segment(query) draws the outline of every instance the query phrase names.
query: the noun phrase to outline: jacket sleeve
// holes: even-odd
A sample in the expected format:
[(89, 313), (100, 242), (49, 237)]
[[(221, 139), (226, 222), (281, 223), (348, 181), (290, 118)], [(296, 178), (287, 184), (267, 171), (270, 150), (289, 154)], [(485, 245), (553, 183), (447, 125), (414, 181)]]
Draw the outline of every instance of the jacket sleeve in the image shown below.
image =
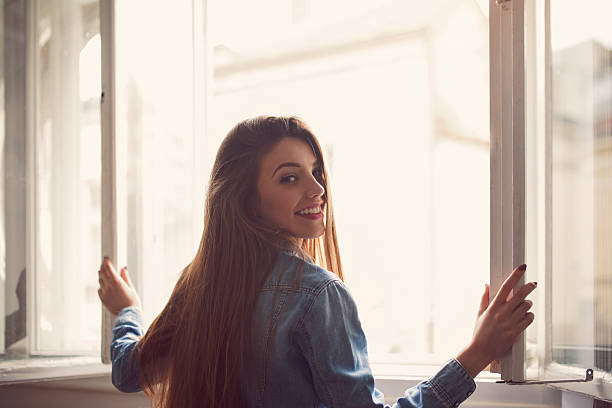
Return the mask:
[[(366, 339), (359, 320), (355, 302), (345, 286), (339, 281), (330, 281), (316, 296), (300, 322), (296, 325), (295, 340), (310, 368), (316, 393), (327, 407), (386, 407), (383, 394), (375, 388), (374, 380), (368, 361)], [(445, 408), (456, 407), (472, 394), (476, 386), (472, 378), (456, 359), (451, 359), (435, 376), (405, 391), (404, 396), (398, 399), (392, 407), (399, 408), (408, 407)]]
[(112, 364), (112, 384), (120, 391), (130, 393), (141, 391), (138, 378), (137, 350), (136, 346), (139, 340), (144, 334), (142, 319), (142, 313), (138, 308), (132, 307), (128, 307), (120, 310), (113, 329), (113, 339), (111, 343), (110, 349)]

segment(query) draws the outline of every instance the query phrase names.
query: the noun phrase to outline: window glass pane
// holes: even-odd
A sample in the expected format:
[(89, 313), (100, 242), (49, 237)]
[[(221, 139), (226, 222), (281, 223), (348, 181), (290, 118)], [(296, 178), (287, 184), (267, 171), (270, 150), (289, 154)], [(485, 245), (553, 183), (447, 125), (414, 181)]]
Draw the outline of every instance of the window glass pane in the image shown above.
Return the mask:
[(0, 194), (0, 359), (25, 357), (27, 352), (26, 323), (26, 232), (25, 211), (26, 207), (25, 160), (26, 149), (25, 126), (26, 122), (25, 109), (26, 92), (25, 71), (26, 52), (25, 43), (25, 1), (3, 2), (0, 11)]
[(192, 0), (184, 0), (174, 2), (139, 0), (116, 3), (117, 123), (117, 155), (119, 267), (126, 266), (142, 298), (145, 320), (147, 325), (159, 314), (166, 303), (181, 271), (193, 259), (202, 230), (202, 216), (205, 187), (195, 172), (199, 153), (194, 148), (194, 42)]
[(597, 368), (608, 371), (612, 368), (612, 324), (612, 189), (612, 27), (608, 19), (612, 12), (612, 4), (606, 0), (590, 0), (579, 4), (571, 2), (551, 2), (552, 90), (552, 229), (553, 233), (552, 262), (552, 359), (563, 364)]
[(399, 361), (440, 363), (457, 353), (471, 338), (478, 303), (489, 274), (489, 118), (488, 17), (487, 3), (473, 0), (413, 2), (385, 1), (344, 1), (302, 0), (247, 3), (234, 0), (208, 1), (209, 37), (213, 51), (213, 92), (208, 110), (207, 133), (212, 139), (209, 162), (225, 133), (239, 120), (262, 114), (299, 115), (311, 126), (323, 146), (330, 169), (340, 245), (347, 283), (358, 303), (372, 362)]
[(34, 315), (37, 335), (33, 353), (52, 354), (98, 353), (100, 342), (100, 303), (96, 292), (98, 285), (96, 277), (100, 262), (101, 231), (100, 126), (100, 64), (99, 5), (97, 1), (58, 1), (36, 1), (35, 41), (36, 67), (35, 185), (36, 264), (35, 268), (36, 308)]

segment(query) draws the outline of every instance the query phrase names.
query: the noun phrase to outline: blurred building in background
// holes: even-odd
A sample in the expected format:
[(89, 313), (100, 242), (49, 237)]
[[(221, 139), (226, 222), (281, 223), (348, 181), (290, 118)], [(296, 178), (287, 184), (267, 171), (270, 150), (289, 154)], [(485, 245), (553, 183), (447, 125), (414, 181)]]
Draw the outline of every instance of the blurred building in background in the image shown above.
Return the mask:
[(596, 41), (588, 40), (556, 51), (553, 55), (552, 89), (553, 197), (553, 289), (552, 297), (553, 360), (563, 364), (595, 367), (607, 371), (612, 370), (612, 326), (609, 319), (612, 314), (612, 184), (612, 50)]

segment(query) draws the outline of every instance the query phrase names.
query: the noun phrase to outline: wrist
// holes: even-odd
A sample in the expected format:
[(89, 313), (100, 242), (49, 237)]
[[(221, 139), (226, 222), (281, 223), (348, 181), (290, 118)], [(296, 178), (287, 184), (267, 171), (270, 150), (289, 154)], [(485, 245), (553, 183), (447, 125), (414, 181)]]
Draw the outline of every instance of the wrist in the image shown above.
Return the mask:
[(470, 344), (459, 353), (456, 357), (456, 359), (464, 368), (470, 375), (473, 379), (489, 364), (491, 360), (478, 351), (478, 349), (472, 344)]
[(124, 305), (115, 310), (111, 311), (112, 314), (116, 317), (125, 309), (131, 308), (138, 309), (140, 312), (142, 309), (139, 304), (135, 304), (137, 303), (133, 304), (130, 304)]

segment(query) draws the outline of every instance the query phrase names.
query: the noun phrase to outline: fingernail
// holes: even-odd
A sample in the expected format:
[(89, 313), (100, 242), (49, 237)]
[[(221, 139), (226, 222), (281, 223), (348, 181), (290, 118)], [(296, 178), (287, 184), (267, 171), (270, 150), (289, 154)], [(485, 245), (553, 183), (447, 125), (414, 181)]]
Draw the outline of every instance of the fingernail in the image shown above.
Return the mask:
[(104, 260), (106, 260), (111, 259), (107, 256), (104, 256)]
[(524, 272), (525, 271), (527, 266), (526, 264), (523, 264), (519, 266), (519, 270), (522, 272)]
[(537, 282), (533, 282), (533, 284), (536, 288), (537, 286)]

